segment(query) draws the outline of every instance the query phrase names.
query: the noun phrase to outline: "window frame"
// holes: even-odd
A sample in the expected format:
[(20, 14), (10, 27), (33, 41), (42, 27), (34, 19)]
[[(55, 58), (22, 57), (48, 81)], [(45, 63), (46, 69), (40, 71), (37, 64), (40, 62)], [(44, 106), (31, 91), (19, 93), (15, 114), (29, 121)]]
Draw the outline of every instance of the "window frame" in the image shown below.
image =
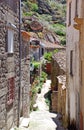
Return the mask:
[(73, 50), (71, 50), (70, 53), (70, 75), (73, 76)]
[(9, 54), (13, 54), (14, 52), (14, 30), (13, 30), (9, 28), (8, 27), (7, 36), (7, 51)]
[(71, 10), (72, 4), (71, 6), (72, 2), (69, 2), (69, 17), (68, 21), (69, 23), (69, 27), (71, 24)]
[(75, 6), (76, 4), (75, 9), (75, 17), (78, 17), (78, 0), (75, 0)]

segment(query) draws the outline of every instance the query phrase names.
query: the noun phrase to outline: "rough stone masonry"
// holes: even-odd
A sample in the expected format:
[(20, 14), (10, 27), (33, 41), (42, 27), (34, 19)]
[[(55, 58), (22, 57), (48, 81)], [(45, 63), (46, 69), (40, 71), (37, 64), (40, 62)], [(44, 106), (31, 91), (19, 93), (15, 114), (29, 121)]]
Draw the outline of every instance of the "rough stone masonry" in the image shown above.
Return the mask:
[[(17, 125), (18, 121), (18, 101), (19, 103), (18, 94), (18, 89), (20, 84), (20, 71), (19, 64), (20, 66), (19, 51), (19, 24), (18, 5), (17, 1), (15, 4), (13, 0), (3, 0), (5, 1), (0, 1), (0, 130), (9, 130), (13, 125)], [(23, 76), (21, 78), (22, 79), (21, 86), (21, 99), (20, 112), (21, 116), (25, 116), (24, 111), (28, 113), (25, 114), (28, 115), (29, 105), (29, 98), (27, 98), (29, 93), (28, 94), (29, 86), (29, 60), (25, 60), (20, 64), (22, 64), (22, 69), (21, 67), (22, 75)], [(9, 43), (11, 43), (10, 40), (10, 38), (11, 40), (13, 35), (13, 43), (12, 48), (13, 46), (13, 52), (11, 53), (8, 52)], [(24, 104), (28, 105), (28, 107), (24, 110), (25, 107)], [(13, 26), (9, 26), (7, 25), (10, 24), (15, 26), (15, 30)], [(11, 33), (9, 36), (8, 31), (11, 31)], [(25, 101), (23, 102), (22, 102), (24, 97), (25, 97)], [(26, 55), (25, 59), (28, 57)], [(25, 82), (25, 85), (22, 83)], [(10, 46), (9, 50), (11, 48)], [(25, 77), (26, 78), (22, 78), (23, 77)], [(25, 70), (24, 68), (25, 66)]]

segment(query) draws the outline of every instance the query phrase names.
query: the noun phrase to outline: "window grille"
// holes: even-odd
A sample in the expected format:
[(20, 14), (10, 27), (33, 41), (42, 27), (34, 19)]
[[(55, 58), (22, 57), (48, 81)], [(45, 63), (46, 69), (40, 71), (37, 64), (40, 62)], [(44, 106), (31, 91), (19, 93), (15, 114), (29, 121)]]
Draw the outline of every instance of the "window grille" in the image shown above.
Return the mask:
[(14, 84), (15, 80), (14, 82), (14, 77), (10, 78), (8, 80), (8, 86), (7, 99), (7, 105), (11, 105), (13, 103), (14, 97), (14, 91), (15, 85)]

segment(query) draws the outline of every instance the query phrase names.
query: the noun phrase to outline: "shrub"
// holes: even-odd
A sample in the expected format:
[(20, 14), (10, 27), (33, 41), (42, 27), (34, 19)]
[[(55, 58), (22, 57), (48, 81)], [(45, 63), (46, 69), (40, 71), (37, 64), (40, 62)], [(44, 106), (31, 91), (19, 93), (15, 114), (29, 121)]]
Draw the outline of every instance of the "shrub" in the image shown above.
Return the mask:
[(24, 11), (23, 16), (32, 16), (33, 14), (33, 12), (25, 12)]
[(43, 71), (42, 70), (41, 77), (42, 78), (45, 80), (47, 77), (48, 76), (47, 73), (46, 73)]
[(53, 52), (52, 54), (52, 52), (48, 52), (44, 54), (44, 58), (48, 61), (51, 61), (52, 57)]
[(27, 2), (24, 2), (26, 7), (31, 11), (38, 11), (38, 5), (29, 1), (25, 1)]
[(31, 63), (33, 64), (35, 69), (38, 69), (40, 65), (40, 62), (34, 61)]
[(52, 52), (46, 52), (44, 55), (44, 59), (50, 62), (52, 59), (52, 55), (57, 52), (58, 52), (58, 49), (56, 49)]
[(38, 11), (38, 5), (34, 3), (32, 3), (31, 6), (31, 10), (34, 11)]
[(60, 40), (62, 45), (66, 45), (66, 37), (64, 36), (60, 36)]
[(64, 36), (66, 35), (66, 30), (65, 32), (66, 27), (64, 25), (60, 24), (53, 24), (53, 28), (55, 28), (55, 31), (57, 35)]
[(37, 93), (41, 93), (41, 91), (45, 78), (46, 76), (47, 78), (47, 74), (46, 73), (42, 71), (40, 78), (39, 76), (35, 78), (35, 79), (32, 85), (31, 90), (31, 96), (30, 109), (32, 112), (33, 108), (34, 103), (35, 105), (36, 97)]

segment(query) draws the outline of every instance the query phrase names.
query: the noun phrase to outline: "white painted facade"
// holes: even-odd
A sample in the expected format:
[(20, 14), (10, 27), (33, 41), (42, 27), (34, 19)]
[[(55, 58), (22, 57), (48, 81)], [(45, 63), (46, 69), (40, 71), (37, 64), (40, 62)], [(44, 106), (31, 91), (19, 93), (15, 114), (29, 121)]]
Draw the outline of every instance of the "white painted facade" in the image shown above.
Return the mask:
[[(74, 18), (77, 17), (76, 14), (76, 8), (78, 12), (78, 17), (81, 17), (81, 0), (79, 0), (77, 4), (77, 9), (76, 6), (76, 1), (78, 0), (68, 0), (67, 3), (67, 37), (66, 35), (67, 39), (67, 47), (66, 51), (67, 63), (67, 107), (66, 105), (67, 109), (67, 115), (69, 116), (70, 120), (70, 125), (73, 121), (73, 119), (76, 123), (76, 126), (80, 127), (79, 126), (79, 110), (80, 110), (79, 108), (80, 104), (79, 99), (80, 101), (79, 97), (80, 93), (80, 68), (79, 64), (80, 62), (79, 51), (80, 33), (78, 29), (77, 31), (74, 27), (74, 24), (76, 24)], [(71, 16), (70, 18), (70, 14), (71, 12)]]

